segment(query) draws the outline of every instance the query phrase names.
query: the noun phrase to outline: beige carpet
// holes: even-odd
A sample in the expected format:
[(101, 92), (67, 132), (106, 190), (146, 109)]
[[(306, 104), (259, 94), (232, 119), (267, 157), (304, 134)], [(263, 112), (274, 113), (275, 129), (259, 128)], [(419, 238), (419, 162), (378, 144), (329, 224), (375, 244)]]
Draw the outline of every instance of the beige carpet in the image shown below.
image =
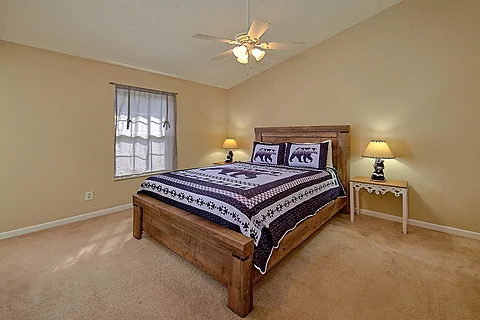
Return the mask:
[[(410, 226), (408, 236), (401, 235), (401, 224), (362, 216), (352, 225), (344, 216), (334, 218), (319, 232), (286, 259), (254, 287), (254, 309), (247, 319), (480, 319), (480, 242)], [(225, 287), (183, 259), (148, 237), (138, 241), (132, 238), (130, 212), (123, 212), (60, 227), (0, 242), (0, 319), (46, 319), (51, 320), (92, 319), (240, 319), (226, 307), (227, 291)]]

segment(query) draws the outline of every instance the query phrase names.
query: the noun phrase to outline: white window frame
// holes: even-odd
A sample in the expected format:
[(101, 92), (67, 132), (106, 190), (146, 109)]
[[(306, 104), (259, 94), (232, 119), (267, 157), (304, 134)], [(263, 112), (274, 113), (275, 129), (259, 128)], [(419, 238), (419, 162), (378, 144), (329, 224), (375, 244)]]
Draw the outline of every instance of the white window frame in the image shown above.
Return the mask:
[[(113, 174), (115, 180), (122, 180), (154, 175), (163, 172), (177, 169), (177, 150), (176, 143), (177, 139), (176, 128), (176, 93), (161, 91), (112, 83), (115, 87), (114, 96), (114, 170)], [(128, 140), (128, 136), (125, 133), (127, 121), (129, 124), (127, 130), (132, 130), (132, 135), (140, 128), (133, 129), (134, 126), (143, 124), (143, 130), (148, 130), (140, 135), (133, 136), (131, 141), (133, 152), (127, 155), (119, 155), (117, 151), (118, 146), (117, 141), (121, 136)], [(157, 148), (159, 147), (158, 140), (165, 140), (164, 153), (155, 155), (164, 157), (165, 167), (160, 170), (153, 167), (158, 167), (158, 163), (154, 165), (154, 151), (153, 140), (157, 140)], [(130, 161), (133, 165), (131, 172), (125, 173), (126, 165), (122, 168), (124, 172), (120, 174), (116, 173), (121, 165), (117, 165), (117, 161), (122, 158), (131, 158)], [(139, 139), (147, 140), (148, 147), (146, 152), (140, 152), (140, 157), (135, 151), (135, 145)], [(141, 117), (142, 107), (135, 102), (146, 101), (141, 95), (148, 97), (148, 112), (146, 117)], [(150, 99), (159, 97), (152, 108), (161, 108), (155, 110), (158, 121), (152, 121), (152, 114), (155, 112), (150, 113)], [(137, 158), (143, 159), (142, 155), (145, 160), (145, 168), (140, 172), (134, 172)], [(125, 91), (128, 92), (128, 101), (119, 102), (119, 90), (122, 90), (122, 99), (125, 99)], [(152, 135), (151, 126), (161, 126), (159, 127), (154, 127), (156, 135)], [(130, 95), (136, 95), (136, 99), (131, 100)], [(169, 133), (162, 136), (160, 132)], [(123, 133), (119, 135), (119, 130)], [(128, 146), (128, 143), (122, 147)], [(145, 126), (145, 119), (147, 123)]]

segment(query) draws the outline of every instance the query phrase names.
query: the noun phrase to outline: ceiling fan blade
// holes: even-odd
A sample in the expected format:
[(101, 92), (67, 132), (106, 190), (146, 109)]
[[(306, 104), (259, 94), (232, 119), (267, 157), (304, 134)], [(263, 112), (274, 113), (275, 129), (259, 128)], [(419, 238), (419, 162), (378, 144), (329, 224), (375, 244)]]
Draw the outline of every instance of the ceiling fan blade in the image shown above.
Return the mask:
[(305, 45), (305, 43), (301, 42), (264, 42), (259, 44), (259, 45), (262, 49), (281, 50), (286, 50), (300, 47)]
[(232, 54), (233, 50), (234, 49), (230, 49), (210, 58), (209, 59), (209, 60), (214, 61), (216, 61), (224, 58), (227, 57), (227, 56)]
[(250, 38), (259, 40), (258, 39), (267, 31), (271, 24), (268, 22), (261, 20), (257, 19), (253, 19), (248, 32), (247, 35), (251, 37)]
[(223, 38), (211, 36), (209, 35), (200, 34), (196, 34), (191, 37), (204, 40), (209, 40), (213, 41), (222, 42), (230, 44), (235, 44), (235, 40), (231, 40)]

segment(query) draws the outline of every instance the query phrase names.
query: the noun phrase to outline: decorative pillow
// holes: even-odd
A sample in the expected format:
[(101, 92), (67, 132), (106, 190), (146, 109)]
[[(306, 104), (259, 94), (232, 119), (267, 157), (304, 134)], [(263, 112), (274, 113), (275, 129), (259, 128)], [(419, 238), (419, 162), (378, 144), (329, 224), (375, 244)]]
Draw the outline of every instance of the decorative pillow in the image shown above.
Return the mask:
[(322, 169), (327, 166), (328, 151), (330, 142), (326, 141), (321, 143), (287, 143), (286, 147), (285, 160), (285, 164), (289, 166), (308, 167)]
[(273, 144), (272, 143), (258, 142), (254, 141), (253, 146), (253, 151), (252, 153), (251, 162), (257, 163), (276, 164), (283, 164), (285, 156), (285, 143)]
[(328, 147), (327, 160), (327, 165), (325, 166), (329, 167), (334, 168), (333, 161), (332, 143), (331, 139), (326, 141), (324, 141), (324, 143), (328, 142), (329, 143)]

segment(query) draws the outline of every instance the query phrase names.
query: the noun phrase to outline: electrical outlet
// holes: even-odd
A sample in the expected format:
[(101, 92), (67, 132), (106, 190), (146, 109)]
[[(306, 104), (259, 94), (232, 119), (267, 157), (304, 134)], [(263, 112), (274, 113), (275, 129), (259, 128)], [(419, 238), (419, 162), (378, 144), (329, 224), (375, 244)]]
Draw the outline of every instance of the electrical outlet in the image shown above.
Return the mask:
[(85, 200), (88, 201), (93, 200), (94, 198), (94, 192), (92, 191), (87, 191), (85, 194)]

